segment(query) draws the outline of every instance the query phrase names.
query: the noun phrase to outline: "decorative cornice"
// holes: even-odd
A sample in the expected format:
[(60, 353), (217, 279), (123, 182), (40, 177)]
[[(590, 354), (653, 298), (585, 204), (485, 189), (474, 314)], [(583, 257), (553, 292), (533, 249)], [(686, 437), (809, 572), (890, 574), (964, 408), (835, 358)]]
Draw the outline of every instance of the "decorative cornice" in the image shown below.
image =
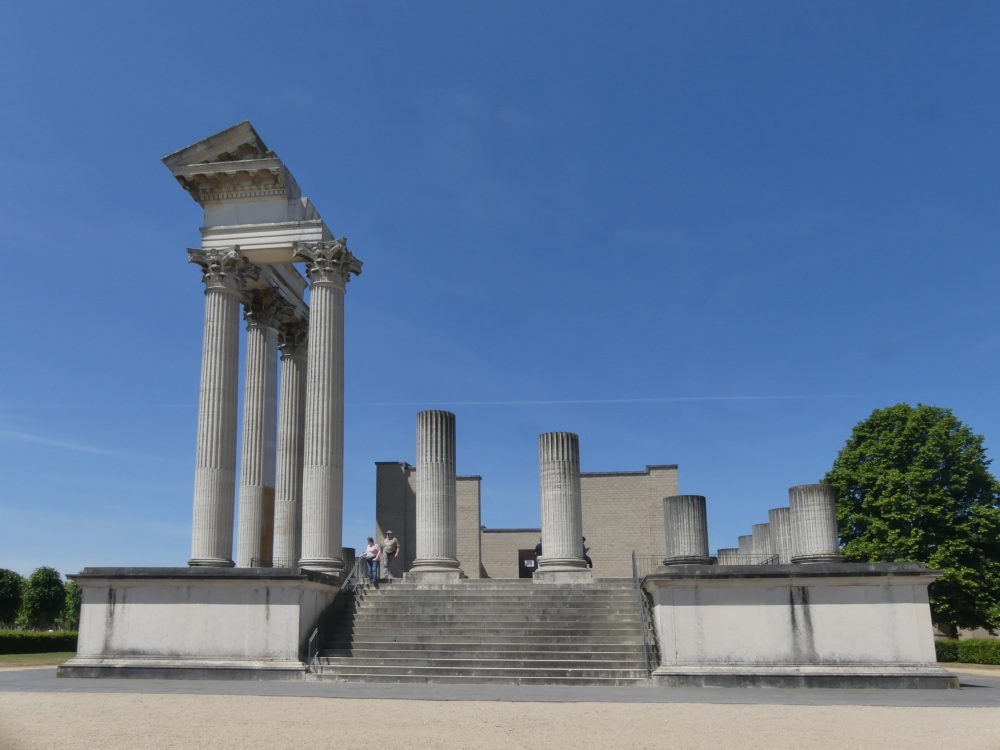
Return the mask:
[(202, 269), (202, 277), (207, 290), (220, 290), (235, 293), (241, 292), (248, 277), (255, 279), (259, 276), (259, 269), (251, 264), (240, 254), (238, 245), (227, 248), (207, 249), (188, 249), (189, 262), (198, 264)]
[(306, 261), (306, 274), (312, 284), (323, 283), (332, 283), (343, 287), (350, 280), (351, 274), (360, 275), (363, 263), (348, 250), (345, 237), (333, 241), (310, 243), (296, 243), (295, 259)]
[(275, 289), (265, 289), (261, 290), (252, 290), (246, 293), (244, 301), (244, 320), (248, 323), (248, 328), (257, 326), (267, 328), (278, 329), (281, 319), (291, 313), (292, 308)]
[(242, 170), (239, 163), (225, 163), (227, 169), (207, 169), (197, 172), (197, 166), (188, 168), (187, 174), (177, 174), (176, 178), (181, 185), (200, 204), (228, 201), (238, 199), (283, 196), (288, 192), (285, 171), (276, 160), (271, 160), (269, 164), (246, 163)]
[(306, 354), (308, 346), (308, 321), (295, 320), (297, 321), (283, 323), (278, 330), (278, 347), (282, 354), (282, 359), (300, 357)]

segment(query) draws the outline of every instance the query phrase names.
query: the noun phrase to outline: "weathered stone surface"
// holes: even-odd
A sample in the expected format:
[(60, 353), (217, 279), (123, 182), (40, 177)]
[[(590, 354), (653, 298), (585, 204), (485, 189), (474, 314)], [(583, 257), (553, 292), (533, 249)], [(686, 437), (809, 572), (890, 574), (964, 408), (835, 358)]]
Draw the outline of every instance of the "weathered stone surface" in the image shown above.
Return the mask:
[(793, 549), (790, 562), (798, 563), (837, 562), (843, 559), (840, 553), (836, 511), (836, 495), (833, 486), (822, 484), (792, 486), (789, 491)]
[(663, 565), (690, 564), (711, 564), (711, 558), (708, 552), (708, 539), (706, 501), (705, 496), (689, 495), (679, 495), (664, 498), (663, 503), (667, 555), (663, 561)]
[(768, 510), (768, 514), (771, 533), (771, 538), (773, 553), (778, 556), (777, 564), (787, 564), (791, 562), (792, 537), (790, 513), (790, 509), (785, 507)]
[(457, 580), (462, 576), (457, 557), (456, 434), (455, 414), (445, 411), (432, 410), (419, 412), (417, 422), (416, 554), (416, 558), (407, 578), (412, 576), (421, 581), (438, 581)]
[(275, 490), (275, 524), (273, 564), (277, 567), (294, 567), (301, 556), (303, 434), (305, 414), (305, 390), (308, 325), (302, 321), (282, 326), (278, 333), (282, 372), (280, 398)]
[(593, 577), (583, 558), (582, 508), (581, 503), (579, 451), (579, 437), (573, 433), (557, 432), (539, 435), (539, 452), (542, 531), (542, 553), (534, 579), (541, 582), (586, 580)]

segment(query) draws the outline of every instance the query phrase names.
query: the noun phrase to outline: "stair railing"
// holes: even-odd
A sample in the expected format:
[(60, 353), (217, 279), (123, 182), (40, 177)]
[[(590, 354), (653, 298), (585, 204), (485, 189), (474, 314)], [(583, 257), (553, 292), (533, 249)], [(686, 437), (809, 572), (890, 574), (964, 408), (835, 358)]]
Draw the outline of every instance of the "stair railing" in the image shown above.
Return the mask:
[(330, 604), (320, 617), (308, 641), (307, 660), (306, 672), (312, 672), (315, 659), (319, 651), (319, 633), (324, 627), (331, 614), (339, 609), (343, 599), (339, 602), (341, 595), (345, 593), (353, 593), (355, 588), (363, 584), (366, 580), (363, 569), (367, 561), (362, 558), (357, 558), (350, 572), (346, 575), (341, 584), (341, 588)]
[(647, 594), (643, 591), (641, 578), (639, 574), (639, 566), (636, 551), (632, 550), (632, 558), (633, 578), (637, 597), (642, 626), (642, 634), (647, 674), (651, 675), (653, 670), (659, 665), (659, 657), (654, 620), (651, 603)]

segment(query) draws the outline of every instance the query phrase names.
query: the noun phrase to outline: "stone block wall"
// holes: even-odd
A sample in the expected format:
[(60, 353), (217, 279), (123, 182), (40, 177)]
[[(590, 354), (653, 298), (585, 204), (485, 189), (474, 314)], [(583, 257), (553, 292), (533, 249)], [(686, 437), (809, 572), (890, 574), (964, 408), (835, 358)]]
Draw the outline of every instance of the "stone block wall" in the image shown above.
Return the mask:
[(482, 546), (483, 577), (496, 578), (515, 578), (519, 576), (518, 561), (518, 549), (534, 549), (540, 538), (540, 529), (529, 528), (527, 529), (484, 529), (481, 536)]

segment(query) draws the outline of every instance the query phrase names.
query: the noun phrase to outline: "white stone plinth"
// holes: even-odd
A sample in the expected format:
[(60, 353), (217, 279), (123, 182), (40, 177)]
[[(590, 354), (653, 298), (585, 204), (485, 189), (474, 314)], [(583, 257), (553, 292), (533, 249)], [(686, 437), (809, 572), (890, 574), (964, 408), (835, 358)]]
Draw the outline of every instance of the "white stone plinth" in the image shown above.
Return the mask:
[(798, 686), (802, 685), (932, 687), (950, 687), (955, 679), (937, 666), (926, 586), (939, 575), (916, 563), (896, 564), (836, 564), (721, 567), (679, 566), (661, 569), (647, 578), (645, 585), (653, 599), (661, 662), (653, 676), (659, 684)]
[(304, 673), (308, 639), (320, 616), (340, 590), (335, 581), (319, 574), (271, 573), (267, 575), (244, 569), (211, 571), (205, 568), (115, 568), (86, 570), (72, 578), (84, 590), (76, 657), (60, 667), (60, 676), (246, 676), (300, 679)]

